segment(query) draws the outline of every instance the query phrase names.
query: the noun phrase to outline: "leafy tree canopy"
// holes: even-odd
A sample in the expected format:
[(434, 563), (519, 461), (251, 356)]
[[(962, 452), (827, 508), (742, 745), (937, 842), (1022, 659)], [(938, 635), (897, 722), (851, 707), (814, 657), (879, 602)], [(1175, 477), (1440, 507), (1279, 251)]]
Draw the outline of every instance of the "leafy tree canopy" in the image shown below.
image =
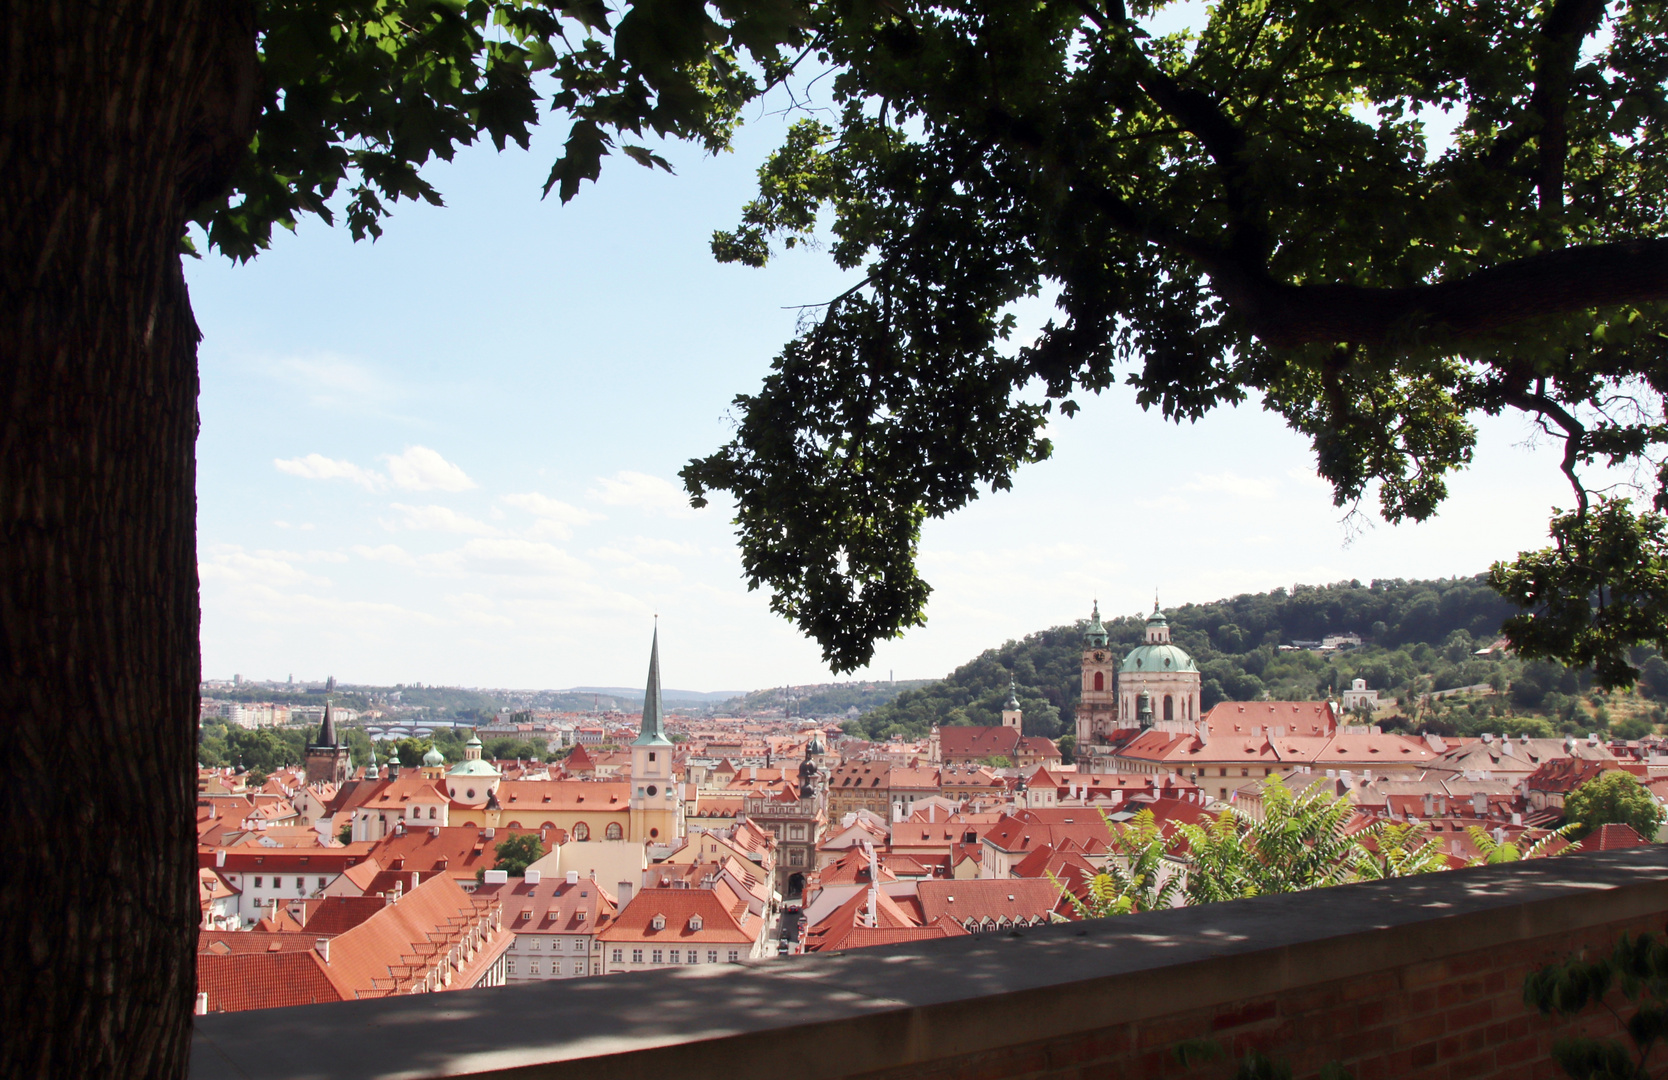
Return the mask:
[[(1196, 420), (1218, 407), (1254, 399), (1307, 437), (1341, 507), (1373, 498), (1388, 522), (1429, 518), (1474, 451), (1474, 414), (1523, 413), (1561, 441), (1575, 509), (1555, 521), (1553, 550), (1496, 568), (1495, 583), (1534, 616), (1511, 627), (1526, 653), (1594, 664), (1607, 686), (1632, 679), (1626, 646), (1668, 638), (1668, 547), (1657, 511), (1666, 506), (1668, 246), (1663, 233), (1668, 8), (1623, 0), (1409, 0), (1396, 4), (1299, 0), (1223, 0), (1196, 30), (1155, 36), (1142, 26), (1164, 0), (1097, 0), (1021, 5), (980, 0), (856, 2), (810, 8), (815, 54), (831, 70), (832, 109), (800, 121), (760, 173), (759, 195), (712, 245), (719, 259), (761, 266), (778, 250), (830, 236), (832, 258), (859, 278), (782, 350), (760, 391), (739, 397), (735, 439), (682, 473), (696, 504), (718, 490), (735, 496), (745, 573), (845, 671), (869, 662), (875, 643), (921, 623), (930, 588), (916, 570), (921, 523), (952, 512), (1052, 451), (1042, 431), (1051, 414), (1122, 381), (1169, 419)], [(1643, 466), (1647, 510), (1588, 494), (1583, 469), (1616, 464)], [(1033, 343), (1012, 343), (1015, 302), (1052, 295), (1060, 312)], [(1456, 123), (1451, 146), (1433, 147), (1419, 116), (1440, 109)]]
[(1573, 836), (1578, 839), (1606, 823), (1625, 823), (1647, 841), (1654, 841), (1663, 820), (1663, 811), (1647, 789), (1630, 773), (1620, 770), (1608, 770), (1571, 791), (1566, 798), (1564, 810), (1566, 822), (1574, 826)]
[(546, 854), (537, 834), (533, 833), (513, 834), (497, 844), (495, 848), (496, 860), (495, 868), (505, 870), (512, 876), (522, 876), (525, 872), (526, 868)]
[(669, 162), (640, 143), (646, 135), (690, 139), (714, 152), (727, 146), (741, 106), (789, 62), (780, 50), (803, 39), (803, 14), (794, 0), (731, 0), (707, 5), (668, 0), (642, 0), (616, 9), (604, 0), (259, 0), (256, 7), (260, 96), (253, 140), (227, 191), (206, 200), (193, 215), (213, 246), (242, 261), (269, 244), (274, 226), (290, 229), (307, 213), (333, 223), (339, 211), (356, 239), (381, 234), (381, 221), (400, 198), (441, 204), (442, 196), (422, 175), (423, 166), (485, 136), (502, 151), (511, 141), (526, 149), (543, 107), (562, 113), (569, 125), (563, 153), (554, 164), (544, 189), (568, 202), (583, 181), (598, 179), (602, 159), (616, 148), (640, 165), (670, 169)]

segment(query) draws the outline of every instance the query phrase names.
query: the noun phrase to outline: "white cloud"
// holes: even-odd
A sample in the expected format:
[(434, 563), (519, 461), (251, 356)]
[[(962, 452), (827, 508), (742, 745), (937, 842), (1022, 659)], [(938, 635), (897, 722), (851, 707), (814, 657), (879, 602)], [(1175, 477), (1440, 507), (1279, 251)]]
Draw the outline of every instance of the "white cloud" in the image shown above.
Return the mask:
[(416, 565), (416, 558), (397, 545), (385, 544), (374, 547), (363, 545), (357, 545), (352, 548), (353, 553), (361, 558), (369, 561), (382, 562), (408, 567)]
[(508, 494), (503, 497), (503, 502), (532, 514), (539, 519), (530, 531), (531, 535), (541, 538), (567, 539), (571, 537), (573, 527), (603, 520), (605, 516), (597, 512), (580, 508), (535, 492)]
[(346, 479), (374, 492), (386, 484), (386, 480), (381, 475), (344, 460), (331, 459), (315, 452), (306, 456), (290, 459), (275, 459), (274, 464), (280, 472), (304, 478), (321, 480)]
[(460, 467), (445, 460), (439, 453), (423, 446), (412, 446), (399, 455), (384, 455), (390, 477), (395, 485), (402, 489), (417, 491), (435, 490), (457, 492), (472, 489), (478, 486)]
[(683, 489), (661, 478), (634, 471), (619, 471), (611, 477), (599, 477), (594, 487), (587, 492), (589, 496), (606, 505), (631, 507), (680, 515), (692, 512)]
[(545, 577), (588, 578), (592, 572), (589, 565), (551, 544), (521, 539), (500, 538), (471, 540), (456, 552), (450, 553), (452, 558), (479, 572), (523, 574)]
[(480, 536), (496, 536), (500, 531), (485, 523), (458, 513), (449, 508), (435, 505), (417, 506), (395, 503), (392, 508), (401, 512), (404, 518), (398, 525), (413, 530), (447, 532)]
[(330, 581), (308, 573), (293, 565), (289, 559), (298, 557), (287, 553), (262, 551), (251, 553), (233, 545), (212, 550), (199, 564), (199, 575), (202, 580), (273, 587), (305, 585), (329, 585)]
[(1196, 473), (1192, 481), (1184, 486), (1183, 490), (1248, 499), (1263, 500), (1273, 499), (1277, 490), (1277, 483), (1271, 479), (1246, 477), (1230, 472), (1213, 474)]

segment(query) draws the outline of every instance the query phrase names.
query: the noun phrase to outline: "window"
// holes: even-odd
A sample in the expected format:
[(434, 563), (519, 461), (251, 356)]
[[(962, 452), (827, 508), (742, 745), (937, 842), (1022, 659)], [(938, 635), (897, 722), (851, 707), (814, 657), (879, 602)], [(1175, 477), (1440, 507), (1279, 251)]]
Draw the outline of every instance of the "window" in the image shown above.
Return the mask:
[(664, 915), (657, 913), (651, 921), (652, 928), (657, 931), (664, 930), (666, 926), (666, 921)]
[(681, 962), (681, 955), (680, 950), (674, 949), (670, 951), (669, 963), (673, 964), (677, 964)]
[(512, 975), (516, 973), (516, 965), (514, 960), (506, 960), (506, 973)]
[(1098, 671), (1094, 674), (1093, 687), (1094, 691), (1102, 691), (1105, 689), (1104, 678), (1104, 673)]
[(577, 823), (573, 826), (572, 833), (573, 839), (582, 842), (588, 840), (589, 834), (589, 828), (587, 823), (582, 821)]
[(1240, 771), (1240, 775), (1243, 777), (1249, 777), (1249, 768), (1242, 768)]
[(256, 876), (254, 879), (254, 887), (259, 888), (263, 887), (263, 876)]
[(663, 963), (663, 951), (658, 949), (652, 950), (651, 957), (653, 963), (658, 964)]
[(796, 840), (803, 840), (805, 837), (805, 828), (801, 825), (793, 825), (790, 829), (790, 838)]
[(471, 800), (475, 798), (475, 789), (470, 788), (466, 790), (466, 798)]
[(735, 949), (730, 949), (728, 952), (728, 961), (733, 963), (738, 961), (739, 957), (739, 952)]
[[(536, 951), (540, 949), (540, 939), (536, 937), (529, 937), (530, 949)], [(529, 913), (523, 912), (524, 917)]]
[(697, 914), (689, 916), (688, 927), (691, 931), (698, 931), (702, 929), (703, 923), (701, 916)]
[(617, 841), (623, 839), (623, 831), (619, 823), (612, 822), (607, 825), (605, 832), (605, 839)]
[(319, 889), (324, 889), (327, 885), (327, 878), (322, 876), (317, 879)]
[(583, 938), (575, 938), (572, 942), (572, 951), (577, 952), (585, 952), (585, 942)]
[(719, 958), (718, 950), (709, 950), (707, 954), (707, 963), (717, 963)]
[(804, 850), (796, 848), (789, 851), (789, 864), (793, 866), (799, 866), (804, 865)]
[(612, 962), (617, 963), (623, 962), (623, 949), (613, 949), (611, 957)]
[(643, 949), (632, 949), (632, 963), (643, 963)]
[(530, 974), (535, 975), (541, 974), (540, 963), (537, 959), (530, 962)]
[(437, 808), (431, 805), (428, 809), (428, 818), (432, 820), (437, 817)]
[(296, 879), (296, 887), (299, 889), (305, 889), (304, 878), (299, 876)]
[(656, 752), (650, 751), (648, 754), (648, 760), (652, 762), (656, 761)]
[(688, 963), (695, 964), (699, 962), (698, 950), (690, 949), (688, 952)]

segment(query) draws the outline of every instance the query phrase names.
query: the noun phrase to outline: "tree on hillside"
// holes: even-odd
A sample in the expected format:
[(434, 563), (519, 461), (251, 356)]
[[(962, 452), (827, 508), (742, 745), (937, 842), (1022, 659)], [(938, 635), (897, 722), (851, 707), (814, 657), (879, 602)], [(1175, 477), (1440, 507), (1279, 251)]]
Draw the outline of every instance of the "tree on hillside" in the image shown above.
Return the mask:
[(1579, 840), (1604, 823), (1626, 823), (1645, 840), (1654, 842), (1663, 820), (1663, 811), (1651, 794), (1635, 776), (1623, 770), (1615, 769), (1606, 771), (1571, 791), (1566, 797), (1564, 808), (1565, 821), (1574, 827), (1571, 834), (1572, 839)]
[[(1, 899), (0, 1076), (183, 1076), (190, 1040), (197, 911), (192, 801), (199, 672), (194, 460), (197, 425), (196, 330), (179, 263), (188, 220), (202, 224), (209, 246), (243, 260), (306, 214), (344, 221), (355, 236), (375, 236), (399, 199), (441, 200), (421, 170), (479, 138), (523, 145), (545, 107), (562, 112), (568, 137), (547, 189), (568, 200), (614, 148), (645, 166), (666, 167), (639, 136), (667, 135), (722, 149), (745, 100), (781, 71), (804, 23), (793, 0), (751, 0), (705, 5), (656, 0), (612, 6), (597, 0), (112, 0), (95, 5), (46, 0), (6, 4), (0, 26), (7, 71), (0, 88), (0, 384), (0, 713), (9, 718), (12, 752), (32, 766), (10, 776), (1, 844), (28, 890), (6, 889)], [(85, 761), (122, 760), (92, 785), (63, 784)], [(43, 933), (40, 912), (63, 915)]]
[[(1161, 0), (1037, 4), (900, 2), (814, 9), (815, 47), (835, 77), (830, 110), (801, 120), (766, 167), (737, 228), (713, 238), (719, 259), (763, 266), (778, 249), (829, 236), (831, 257), (857, 278), (782, 350), (761, 389), (738, 398), (735, 439), (682, 473), (696, 504), (720, 490), (736, 498), (746, 574), (844, 670), (869, 662), (875, 643), (921, 623), (929, 589), (915, 566), (921, 523), (954, 511), (1053, 452), (1044, 425), (1120, 381), (1168, 419), (1196, 421), (1217, 407), (1255, 399), (1309, 439), (1340, 507), (1373, 497), (1386, 521), (1426, 520), (1444, 501), (1449, 475), (1472, 460), (1475, 414), (1518, 413), (1561, 443), (1572, 508), (1553, 519), (1554, 548), (1496, 568), (1494, 584), (1536, 616), (1511, 628), (1520, 653), (1596, 662), (1602, 682), (1628, 681), (1627, 645), (1668, 639), (1668, 468), (1667, 384), (1668, 238), (1663, 237), (1668, 9), (1634, 0), (1418, 0), (1398, 5), (1246, 0), (1211, 5), (1197, 30), (1155, 36), (1142, 26)], [(1589, 466), (1636, 465), (1651, 481), (1639, 506), (1587, 490)], [(1059, 311), (1035, 341), (1015, 345), (1013, 304), (1046, 293)], [(1456, 127), (1450, 146), (1432, 140), (1424, 118), (1443, 112)]]

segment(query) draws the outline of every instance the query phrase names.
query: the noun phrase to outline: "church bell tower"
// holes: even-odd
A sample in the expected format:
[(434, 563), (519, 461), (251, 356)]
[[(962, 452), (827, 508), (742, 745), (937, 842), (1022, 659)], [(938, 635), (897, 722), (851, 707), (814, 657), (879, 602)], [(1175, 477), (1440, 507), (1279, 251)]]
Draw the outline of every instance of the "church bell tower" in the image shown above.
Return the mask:
[(631, 746), (630, 838), (633, 842), (669, 844), (684, 832), (682, 799), (672, 769), (672, 758), (675, 747), (665, 733), (658, 655), (658, 630), (656, 626), (653, 639), (639, 736)]

